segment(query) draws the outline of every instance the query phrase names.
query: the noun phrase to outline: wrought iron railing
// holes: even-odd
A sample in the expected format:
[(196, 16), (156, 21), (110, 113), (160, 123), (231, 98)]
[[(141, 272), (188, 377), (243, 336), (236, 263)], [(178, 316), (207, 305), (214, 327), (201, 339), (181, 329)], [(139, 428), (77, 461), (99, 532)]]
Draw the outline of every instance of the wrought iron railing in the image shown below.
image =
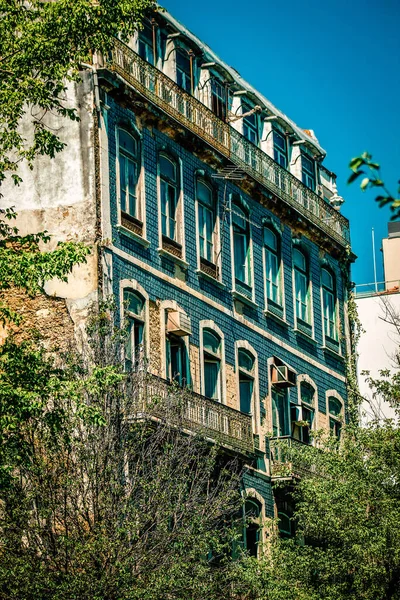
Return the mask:
[(183, 387), (147, 373), (138, 373), (132, 391), (133, 396), (132, 402), (127, 409), (126, 419), (147, 417), (159, 419), (187, 430), (200, 433), (218, 443), (244, 453), (251, 453), (254, 449), (252, 422), (251, 416), (236, 410), (219, 402), (205, 397)]
[(374, 282), (366, 284), (357, 284), (355, 287), (355, 296), (357, 299), (365, 297), (394, 294), (400, 293), (400, 280), (391, 280), (393, 281)]
[(111, 70), (117, 73), (142, 94), (188, 129), (196, 134), (273, 193), (342, 245), (349, 245), (349, 224), (347, 219), (259, 148), (249, 141), (235, 129), (215, 115), (210, 109), (181, 88), (165, 74), (141, 58), (131, 49), (117, 39), (115, 45), (105, 65)]
[(271, 476), (277, 478), (299, 477), (306, 472), (311, 473), (315, 472), (315, 466), (309, 464), (309, 459), (301, 455), (301, 448), (309, 445), (291, 436), (281, 436), (268, 439), (269, 440)]

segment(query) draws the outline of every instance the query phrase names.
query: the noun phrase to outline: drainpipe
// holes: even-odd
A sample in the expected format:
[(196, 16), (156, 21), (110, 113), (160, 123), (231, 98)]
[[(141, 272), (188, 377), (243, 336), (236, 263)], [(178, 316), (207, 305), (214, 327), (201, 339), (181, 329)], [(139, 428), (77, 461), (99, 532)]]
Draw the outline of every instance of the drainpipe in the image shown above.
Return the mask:
[(99, 90), (98, 79), (97, 68), (93, 65), (92, 65), (85, 63), (81, 63), (82, 66), (86, 68), (91, 70), (93, 75), (94, 93), (95, 105), (97, 113), (99, 113), (99, 115), (101, 111), (100, 100)]

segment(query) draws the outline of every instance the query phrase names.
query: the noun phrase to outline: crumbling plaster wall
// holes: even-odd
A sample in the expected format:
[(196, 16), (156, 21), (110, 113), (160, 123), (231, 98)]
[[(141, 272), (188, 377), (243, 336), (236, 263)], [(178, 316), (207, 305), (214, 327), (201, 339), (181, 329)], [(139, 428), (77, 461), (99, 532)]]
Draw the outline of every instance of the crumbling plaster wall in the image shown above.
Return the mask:
[[(92, 75), (90, 71), (84, 71), (81, 82), (69, 83), (65, 92), (65, 106), (76, 108), (79, 121), (72, 121), (49, 112), (45, 115), (43, 120), (48, 128), (57, 133), (61, 141), (66, 144), (65, 148), (52, 159), (46, 156), (37, 156), (31, 170), (25, 162), (19, 166), (19, 173), (23, 181), (18, 187), (9, 179), (2, 185), (3, 204), (14, 207), (18, 215), (15, 224), (22, 235), (47, 230), (51, 235), (51, 242), (44, 247), (45, 251), (54, 249), (59, 241), (80, 241), (91, 247), (91, 253), (87, 259), (87, 263), (75, 267), (67, 283), (54, 279), (46, 284), (46, 293), (50, 296), (65, 299), (65, 305), (78, 333), (83, 329), (89, 308), (97, 298), (98, 276), (98, 267), (96, 243), (96, 187), (95, 150), (97, 137)], [(21, 126), (23, 136), (28, 140), (32, 139), (32, 118), (29, 110)], [(32, 300), (25, 296), (26, 310), (29, 314), (37, 308), (38, 299)], [(43, 310), (48, 311), (57, 306), (53, 318), (57, 322), (59, 305), (50, 302)], [(18, 304), (21, 298), (14, 297), (11, 293), (11, 300)]]

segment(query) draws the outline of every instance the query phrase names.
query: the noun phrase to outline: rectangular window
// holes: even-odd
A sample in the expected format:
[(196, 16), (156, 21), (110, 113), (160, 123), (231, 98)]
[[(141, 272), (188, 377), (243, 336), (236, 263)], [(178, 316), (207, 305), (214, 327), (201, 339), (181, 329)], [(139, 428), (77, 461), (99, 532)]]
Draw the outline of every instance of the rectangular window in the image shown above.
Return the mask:
[(290, 435), (290, 424), (289, 405), (287, 391), (280, 391), (272, 390), (272, 405), (273, 427), (273, 433), (274, 437), (277, 437)]
[(153, 28), (145, 23), (143, 24), (143, 28), (139, 33), (138, 48), (138, 52), (139, 56), (154, 66), (153, 38)]
[(127, 371), (132, 369), (139, 363), (143, 349), (143, 336), (144, 326), (143, 322), (133, 318), (128, 317), (127, 330), (128, 328), (127, 339), (125, 347), (125, 368)]
[(219, 361), (215, 361), (205, 358), (204, 365), (204, 392), (206, 397), (211, 399), (220, 400), (219, 370), (220, 366)]
[(174, 186), (163, 180), (162, 179), (160, 184), (161, 190), (161, 206), (162, 228), (162, 234), (173, 240), (176, 240), (176, 225), (177, 191)]
[(295, 273), (296, 304), (296, 314), (297, 318), (309, 323), (308, 298), (308, 283), (306, 275), (296, 270)]
[(212, 210), (200, 204), (199, 205), (198, 213), (199, 215), (199, 236), (200, 256), (213, 263), (214, 262), (213, 241), (213, 226), (214, 216)]
[(176, 54), (176, 70), (177, 84), (187, 92), (192, 94), (191, 71), (190, 58), (186, 50), (178, 50)]
[(287, 167), (287, 147), (286, 138), (282, 135), (276, 131), (273, 132), (274, 154), (274, 159), (278, 164), (286, 169)]
[(314, 161), (310, 158), (302, 154), (302, 180), (305, 185), (313, 191), (315, 191), (316, 186), (315, 169), (315, 165)]
[[(251, 142), (256, 145), (258, 144), (258, 123), (257, 116), (254, 112), (253, 114), (247, 116), (243, 118), (243, 135)], [(243, 103), (243, 114), (247, 113), (251, 111), (253, 107), (246, 103)]]
[(273, 252), (267, 248), (265, 249), (266, 265), (266, 275), (267, 295), (267, 299), (272, 301), (281, 306), (280, 279), (280, 271), (279, 267), (278, 256)]
[(226, 116), (226, 89), (224, 84), (219, 81), (215, 78), (211, 78), (211, 109), (215, 115), (224, 120)]

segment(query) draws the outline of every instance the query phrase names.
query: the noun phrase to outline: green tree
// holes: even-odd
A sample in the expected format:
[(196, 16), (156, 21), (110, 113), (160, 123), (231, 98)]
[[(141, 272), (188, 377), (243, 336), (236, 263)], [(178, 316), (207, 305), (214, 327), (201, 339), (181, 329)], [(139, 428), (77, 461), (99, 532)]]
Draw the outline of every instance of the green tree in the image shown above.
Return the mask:
[[(109, 311), (101, 309), (90, 330), (90, 350), (80, 356), (71, 355), (55, 359), (29, 343), (16, 346), (10, 339), (0, 350), (0, 407), (6, 407), (7, 423), (2, 423), (2, 453), (3, 476), (0, 488), (0, 587), (3, 597), (16, 600), (47, 599), (66, 600), (72, 598), (106, 600), (214, 600), (247, 598), (250, 587), (243, 596), (243, 580), (238, 573), (246, 573), (248, 585), (253, 581), (254, 563), (244, 555), (234, 562), (231, 557), (232, 541), (242, 529), (240, 478), (241, 465), (227, 459), (217, 446), (210, 446), (201, 436), (185, 435), (180, 427), (182, 390), (173, 388), (166, 396), (164, 387), (144, 372), (123, 374), (118, 359), (124, 335), (114, 328)], [(153, 410), (164, 418), (150, 419)], [(143, 401), (150, 382), (151, 394)]]
[(400, 185), (398, 188), (396, 196), (389, 191), (382, 178), (379, 164), (372, 161), (372, 156), (367, 151), (359, 156), (354, 158), (350, 162), (349, 166), (352, 171), (347, 183), (352, 183), (362, 176), (360, 187), (363, 192), (368, 189), (377, 188), (382, 192), (374, 198), (378, 203), (380, 208), (389, 205), (392, 215), (391, 219), (394, 220), (400, 218)]
[[(139, 27), (145, 11), (155, 6), (154, 0), (29, 0), (0, 0), (0, 184), (9, 172), (17, 184), (20, 180), (17, 171), (19, 162), (26, 159), (30, 165), (39, 153), (52, 157), (64, 147), (57, 134), (46, 126), (44, 116), (49, 111), (73, 120), (78, 119), (76, 108), (67, 106), (65, 99), (66, 82), (78, 80), (80, 64), (90, 61), (92, 53), (98, 51), (107, 53), (112, 45), (114, 37), (119, 36), (124, 40)], [(29, 118), (32, 124), (33, 134), (32, 139), (25, 138), (20, 128), (23, 118)]]

